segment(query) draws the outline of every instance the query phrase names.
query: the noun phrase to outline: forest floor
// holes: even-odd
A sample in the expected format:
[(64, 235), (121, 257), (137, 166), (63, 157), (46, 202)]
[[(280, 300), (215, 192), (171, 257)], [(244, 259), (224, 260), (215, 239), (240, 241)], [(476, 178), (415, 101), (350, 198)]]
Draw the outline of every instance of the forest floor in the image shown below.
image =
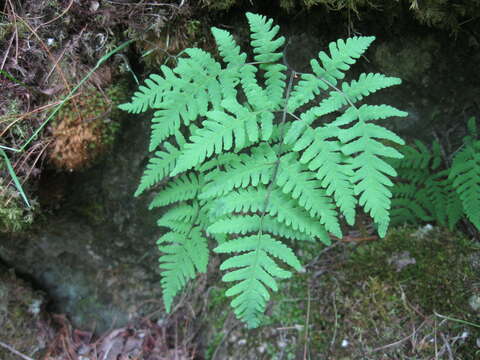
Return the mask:
[(0, 322), (7, 331), (0, 339), (0, 353), (3, 360), (26, 359), (59, 360), (70, 359), (110, 360), (119, 359), (169, 360), (285, 359), (325, 359), (340, 360), (369, 359), (466, 360), (478, 358), (480, 351), (479, 292), (480, 246), (460, 234), (454, 234), (429, 225), (419, 228), (399, 228), (391, 230), (384, 240), (354, 232), (329, 247), (313, 243), (301, 250), (306, 271), (284, 282), (270, 303), (261, 327), (250, 331), (234, 317), (214, 263), (219, 259), (213, 259), (210, 271), (188, 287), (179, 300), (174, 312), (167, 318), (158, 318), (164, 312), (160, 302), (158, 311), (126, 326), (111, 329), (100, 337), (72, 327), (65, 315), (49, 314), (31, 304), (41, 303), (39, 294), (26, 289), (25, 285), (12, 274), (8, 275), (6, 304)]

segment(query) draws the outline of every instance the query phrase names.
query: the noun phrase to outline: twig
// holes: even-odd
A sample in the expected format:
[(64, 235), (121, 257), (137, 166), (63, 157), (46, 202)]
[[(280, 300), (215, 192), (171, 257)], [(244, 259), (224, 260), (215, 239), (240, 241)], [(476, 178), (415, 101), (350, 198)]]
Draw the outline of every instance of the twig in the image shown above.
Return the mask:
[(330, 345), (332, 349), (334, 345), (335, 344), (337, 332), (338, 324), (337, 310), (336, 303), (336, 293), (337, 287), (336, 287), (333, 293), (333, 299), (334, 317), (334, 331)]
[(13, 42), (13, 40), (15, 36), (13, 33), (10, 39), (9, 44), (5, 53), (2, 63), (0, 67), (0, 70), (3, 70), (5, 64), (9, 54), (11, 46)]
[(452, 350), (448, 341), (443, 333), (440, 333), (441, 336), (443, 340), (448, 353), (449, 359), (450, 360), (454, 360), (454, 359), (453, 355)]
[(307, 305), (307, 310), (305, 326), (304, 345), (303, 360), (307, 360), (308, 340), (309, 318), (310, 318), (310, 308), (311, 304), (310, 297), (310, 286), (308, 283), (307, 292), (307, 298), (308, 296)]
[(25, 360), (33, 360), (33, 359), (21, 353), (9, 345), (0, 341), (0, 346), (4, 347), (5, 348), (11, 352)]
[[(211, 360), (216, 360), (217, 354), (223, 343), (227, 337), (235, 328), (239, 326), (240, 322), (239, 324), (238, 322), (231, 327), (231, 328), (224, 332), (224, 334), (221, 340), (215, 350), (211, 358)], [(227, 320), (225, 323), (229, 322), (228, 321), (228, 318)]]
[(380, 351), (387, 349), (391, 347), (397, 346), (411, 338), (425, 325), (427, 321), (426, 320), (416, 329), (414, 329), (413, 333), (406, 337), (393, 343), (378, 347), (370, 351), (369, 353), (372, 353)]
[(18, 35), (18, 31), (16, 19), (17, 15), (15, 12), (15, 10), (11, 0), (8, 0), (13, 16), (13, 22), (15, 30), (14, 32), (16, 45), (15, 46), (15, 63), (18, 63), (18, 52), (19, 44)]

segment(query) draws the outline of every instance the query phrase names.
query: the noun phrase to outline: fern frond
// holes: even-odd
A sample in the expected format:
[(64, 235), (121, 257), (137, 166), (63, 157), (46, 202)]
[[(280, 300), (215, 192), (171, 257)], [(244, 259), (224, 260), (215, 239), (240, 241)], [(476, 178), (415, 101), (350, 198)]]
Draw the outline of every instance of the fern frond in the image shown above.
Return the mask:
[[(389, 215), (391, 192), (388, 188), (394, 185), (388, 177), (393, 177), (397, 175), (395, 169), (382, 158), (401, 158), (402, 154), (392, 147), (385, 145), (377, 140), (387, 140), (397, 144), (404, 144), (403, 140), (391, 131), (367, 121), (376, 120), (385, 115), (384, 111), (377, 112), (376, 106), (364, 105), (357, 110), (358, 122), (354, 125), (339, 132), (339, 137), (343, 144), (342, 149), (343, 153), (353, 157), (352, 164), (355, 173), (352, 179), (355, 194), (359, 196), (359, 204), (364, 207), (378, 225), (378, 232), (381, 237), (385, 236), (389, 221)], [(389, 112), (401, 116), (406, 116), (406, 112), (394, 111), (392, 107)]]
[(338, 220), (338, 216), (331, 198), (327, 196), (326, 192), (321, 186), (321, 182), (316, 179), (315, 173), (311, 172), (299, 163), (294, 153), (290, 153), (282, 158), (276, 180), (276, 184), (281, 187), (284, 193), (289, 194), (298, 201), (299, 205), (306, 209), (313, 218), (319, 217), (321, 224), (325, 226), (326, 230), (341, 238), (342, 234)]
[(161, 282), (163, 291), (163, 298), (166, 310), (170, 312), (173, 299), (189, 280), (193, 279), (198, 272), (205, 272), (207, 267), (209, 253), (206, 240), (202, 235), (199, 228), (195, 227), (188, 233), (169, 232), (162, 236), (157, 242), (159, 249), (163, 254), (159, 259), (162, 278)]
[(255, 55), (254, 56), (255, 61), (262, 63), (274, 63), (282, 57), (282, 53), (277, 51), (285, 43), (285, 38), (281, 36), (274, 40), (275, 37), (278, 33), (279, 29), (279, 25), (272, 26), (273, 20), (261, 15), (250, 13), (245, 13), (248, 20), (251, 32), (251, 44)]
[(212, 28), (212, 33), (215, 39), (220, 55), (225, 63), (227, 63), (227, 68), (219, 74), (219, 83), (221, 84), (223, 96), (225, 98), (237, 98), (237, 93), (236, 86), (240, 83), (240, 79), (242, 71), (242, 67), (245, 66), (247, 55), (243, 52), (240, 51), (240, 47), (236, 43), (232, 35), (228, 31), (216, 28)]
[(251, 30), (251, 44), (253, 49), (255, 61), (260, 62), (259, 68), (265, 71), (265, 78), (266, 92), (269, 99), (272, 104), (273, 109), (278, 108), (282, 103), (286, 74), (285, 76), (286, 65), (275, 63), (282, 57), (282, 53), (277, 51), (284, 43), (286, 39), (282, 36), (274, 40), (279, 30), (279, 25), (272, 26), (273, 21), (263, 16), (250, 13), (246, 14)]
[(172, 171), (180, 154), (180, 150), (169, 142), (164, 142), (165, 151), (157, 151), (154, 157), (150, 159), (143, 174), (138, 187), (134, 195), (134, 196), (138, 196), (148, 189), (162, 180)]
[(449, 176), (450, 179), (463, 204), (463, 208), (468, 219), (474, 224), (476, 228), (480, 230), (480, 140), (467, 146), (456, 155), (453, 161)]
[(250, 328), (258, 327), (260, 320), (260, 315), (264, 312), (266, 304), (270, 297), (268, 288), (274, 291), (279, 290), (275, 278), (285, 279), (291, 277), (291, 272), (283, 269), (277, 265), (273, 258), (281, 260), (298, 271), (301, 270), (301, 265), (292, 250), (279, 241), (274, 239), (267, 234), (250, 236), (228, 241), (218, 246), (214, 251), (220, 253), (245, 252), (242, 254), (233, 256), (223, 262), (220, 267), (221, 270), (231, 270), (221, 279), (226, 282), (239, 282), (226, 292), (226, 296), (235, 296), (231, 303), (237, 317), (246, 322)]
[(447, 209), (448, 193), (452, 189), (445, 188), (445, 184), (444, 173), (440, 172), (430, 176), (425, 183), (425, 190), (427, 197), (423, 202), (425, 207), (429, 209), (430, 212), (438, 223), (443, 226), (447, 226), (448, 220), (447, 213)]
[(244, 188), (248, 186), (256, 186), (260, 183), (265, 185), (269, 183), (271, 179), (276, 158), (275, 154), (271, 147), (263, 142), (260, 146), (251, 148), (251, 155), (243, 154), (235, 155), (229, 162), (225, 164), (225, 170), (216, 169), (207, 174), (205, 178), (205, 185), (199, 196), (200, 199), (206, 199), (220, 196), (227, 193), (236, 188)]
[(375, 39), (375, 37), (371, 36), (369, 37), (356, 37), (348, 38), (346, 41), (341, 39), (338, 40), (329, 44), (330, 56), (326, 52), (321, 51), (318, 56), (321, 61), (323, 66), (320, 65), (317, 60), (312, 59), (310, 63), (313, 71), (319, 79), (324, 79), (333, 85), (336, 85), (337, 81), (344, 78), (344, 72), (347, 71), (366, 50)]
[(244, 235), (250, 233), (257, 233), (260, 231), (293, 240), (304, 241), (314, 241), (313, 237), (302, 232), (294, 230), (283, 223), (278, 222), (276, 218), (268, 215), (262, 217), (258, 215), (236, 215), (218, 219), (207, 228), (207, 232), (214, 234), (220, 233), (231, 234), (239, 234)]
[(171, 85), (160, 76), (156, 74), (151, 74), (145, 81), (145, 85), (141, 85), (138, 90), (134, 93), (130, 102), (119, 105), (119, 108), (130, 113), (138, 114), (152, 108), (158, 108), (158, 104), (161, 103), (163, 95), (171, 88)]
[(219, 53), (222, 58), (227, 64), (228, 67), (232, 67), (238, 70), (240, 66), (244, 65), (247, 58), (247, 55), (243, 52), (241, 52), (240, 48), (237, 44), (233, 37), (228, 31), (221, 29), (213, 27), (211, 30), (217, 45)]
[(419, 219), (426, 222), (433, 220), (433, 217), (427, 214), (420, 201), (415, 200), (417, 199), (397, 198), (394, 197), (391, 202), (391, 212), (390, 212), (392, 224), (399, 225), (397, 224), (412, 223), (416, 223)]
[(176, 206), (171, 208), (167, 212), (162, 215), (161, 220), (168, 221), (174, 220), (175, 221), (183, 221), (187, 223), (192, 223), (198, 213), (199, 209), (197, 204), (192, 205), (185, 203), (181, 203)]
[(330, 92), (328, 97), (321, 102), (318, 108), (318, 116), (322, 116), (339, 110), (344, 106), (348, 104), (353, 104), (361, 100), (365, 97), (381, 89), (400, 84), (401, 80), (398, 78), (392, 77), (388, 77), (382, 74), (376, 74), (370, 73), (368, 74), (362, 73), (358, 80), (353, 80), (349, 83), (347, 82), (343, 82), (341, 91), (335, 90)]
[(326, 189), (327, 195), (333, 195), (336, 203), (350, 225), (354, 223), (356, 200), (354, 194), (353, 183), (350, 181), (354, 174), (352, 167), (342, 152), (341, 142), (325, 140), (331, 136), (334, 129), (323, 127), (314, 130), (306, 131), (296, 143), (293, 148), (293, 151), (304, 151), (299, 162), (307, 165), (309, 170), (316, 172), (316, 176), (321, 182), (321, 186)]
[(317, 237), (323, 242), (327, 244), (331, 243), (330, 239), (323, 225), (317, 220), (309, 215), (307, 211), (298, 205), (296, 201), (290, 198), (279, 189), (275, 188), (269, 192), (266, 188), (259, 185), (255, 190), (255, 188), (241, 189), (230, 193), (218, 199), (212, 200), (210, 212), (212, 217), (221, 216), (234, 213), (262, 212), (265, 208), (265, 199), (268, 199), (266, 210), (266, 214), (277, 217), (277, 221), (284, 223), (295, 230)]
[(220, 154), (231, 149), (235, 138), (235, 145), (240, 148), (245, 144), (245, 131), (244, 124), (239, 123), (235, 118), (220, 111), (213, 111), (206, 114), (210, 120), (203, 121), (203, 128), (198, 130), (190, 139), (191, 142), (187, 143), (182, 153), (179, 157), (177, 164), (171, 174), (173, 176), (201, 164), (205, 159), (213, 154)]
[(299, 108), (299, 107), (309, 103), (311, 101), (319, 94), (321, 89), (325, 91), (330, 87), (322, 80), (316, 76), (312, 74), (305, 73), (300, 75), (300, 81), (293, 87), (292, 91), (288, 100), (288, 111), (292, 113)]
[(220, 65), (213, 59), (209, 53), (199, 49), (192, 48), (184, 51), (191, 57), (179, 59), (178, 65), (173, 71), (165, 66), (161, 68), (165, 78), (164, 81), (170, 83), (170, 91), (166, 92), (161, 101), (155, 108), (160, 110), (155, 112), (153, 120), (151, 139), (149, 149), (152, 151), (167, 138), (178, 131), (182, 122), (187, 126), (199, 116), (205, 115), (208, 109), (209, 102), (213, 108), (219, 108), (222, 98), (222, 88), (217, 78), (221, 71)]
[(168, 205), (174, 203), (187, 200), (194, 199), (197, 195), (201, 187), (201, 182), (199, 177), (192, 173), (190, 174), (186, 174), (180, 177), (172, 182), (162, 191), (158, 193), (150, 204), (149, 209), (155, 208)]

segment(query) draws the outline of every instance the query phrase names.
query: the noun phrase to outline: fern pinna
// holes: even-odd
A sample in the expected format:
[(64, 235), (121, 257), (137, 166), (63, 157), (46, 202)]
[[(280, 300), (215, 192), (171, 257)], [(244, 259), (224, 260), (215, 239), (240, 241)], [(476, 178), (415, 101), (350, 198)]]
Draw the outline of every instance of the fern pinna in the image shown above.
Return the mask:
[(400, 150), (405, 157), (400, 161), (393, 159), (392, 166), (398, 171), (398, 178), (392, 190), (393, 194), (391, 214), (394, 223), (411, 223), (435, 221), (440, 225), (447, 226), (452, 230), (465, 215), (475, 227), (480, 231), (480, 141), (477, 137), (475, 118), (471, 118), (468, 123), (469, 134), (463, 139), (463, 146), (452, 158), (442, 159), (441, 152), (441, 144), (437, 141), (432, 142), (431, 149), (417, 139), (413, 144), (404, 146)]
[[(378, 74), (361, 74), (357, 80), (344, 81), (345, 73), (367, 49), (374, 37), (355, 37), (330, 43), (328, 52), (319, 52), (319, 58), (311, 61), (313, 73), (298, 73), (282, 64), (284, 37), (278, 36), (279, 27), (263, 16), (247, 12), (254, 61), (249, 62), (229, 32), (214, 27), (212, 32), (218, 47), (220, 62), (203, 50), (195, 48), (187, 49), (175, 68), (161, 67), (162, 75), (151, 75), (133, 96), (131, 102), (120, 106), (132, 114), (154, 109), (150, 150), (155, 152), (147, 166), (136, 195), (159, 183), (164, 184), (149, 207), (171, 206), (157, 224), (170, 230), (158, 240), (165, 307), (170, 311), (174, 297), (197, 272), (205, 271), (209, 257), (208, 238), (215, 243), (214, 252), (227, 255), (219, 269), (226, 271), (222, 281), (233, 283), (226, 294), (234, 298), (231, 303), (237, 316), (251, 327), (257, 327), (272, 290), (278, 290), (277, 280), (292, 276), (286, 266), (300, 271), (302, 265), (288, 244), (289, 240), (330, 242), (330, 233), (341, 238), (340, 214), (353, 225), (357, 205), (361, 205), (372, 217), (381, 236), (385, 235), (389, 222), (391, 177), (397, 174), (385, 159), (402, 155), (387, 143), (403, 144), (402, 139), (378, 124), (378, 120), (407, 114), (387, 105), (356, 105), (365, 98), (380, 89), (399, 84), (399, 79)], [(319, 121), (326, 114), (336, 115), (332, 121)]]

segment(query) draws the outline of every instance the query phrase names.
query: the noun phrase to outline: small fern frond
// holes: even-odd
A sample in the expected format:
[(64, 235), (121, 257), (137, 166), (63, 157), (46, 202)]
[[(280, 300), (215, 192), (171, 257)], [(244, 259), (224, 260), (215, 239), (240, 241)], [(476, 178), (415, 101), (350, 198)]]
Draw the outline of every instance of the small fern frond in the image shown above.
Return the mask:
[(344, 72), (347, 71), (366, 50), (375, 39), (375, 37), (372, 36), (368, 37), (353, 37), (346, 40), (340, 39), (329, 44), (330, 56), (326, 52), (321, 51), (318, 56), (321, 61), (323, 66), (320, 66), (317, 60), (313, 59), (311, 61), (311, 66), (313, 71), (319, 79), (324, 79), (333, 85), (336, 85), (337, 81), (344, 78)]
[(342, 234), (338, 220), (338, 216), (331, 198), (327, 196), (326, 192), (321, 186), (321, 182), (316, 179), (315, 173), (311, 172), (299, 163), (294, 153), (289, 153), (281, 159), (277, 177), (276, 184), (281, 187), (284, 193), (288, 194), (298, 201), (299, 205), (306, 209), (313, 218), (319, 217), (321, 224), (325, 226), (326, 230), (341, 238)]
[(225, 170), (216, 169), (212, 171), (205, 176), (205, 185), (199, 196), (200, 199), (205, 199), (217, 197), (225, 194), (236, 188), (245, 188), (249, 186), (256, 186), (260, 183), (264, 185), (268, 184), (271, 179), (276, 158), (276, 156), (272, 148), (263, 142), (260, 146), (251, 148), (251, 155), (243, 154), (236, 155), (229, 163), (225, 164)]
[(456, 155), (453, 161), (449, 176), (449, 178), (452, 182), (455, 189), (461, 199), (466, 216), (475, 227), (480, 231), (480, 141), (476, 141), (467, 146)]
[(209, 252), (206, 239), (202, 235), (199, 228), (195, 227), (188, 233), (169, 232), (162, 236), (157, 242), (159, 249), (163, 254), (159, 259), (162, 278), (161, 283), (163, 291), (163, 299), (167, 312), (171, 312), (171, 305), (174, 298), (187, 282), (195, 277), (197, 272), (206, 272), (208, 262)]
[(258, 215), (236, 215), (218, 219), (207, 228), (207, 232), (214, 234), (220, 233), (229, 234), (239, 234), (243, 235), (251, 233), (258, 233), (260, 230), (263, 233), (270, 233), (274, 235), (293, 240), (304, 241), (314, 241), (313, 236), (294, 230), (283, 223), (278, 222), (276, 218), (268, 215), (262, 217)]
[(317, 112), (319, 116), (328, 114), (339, 110), (344, 106), (348, 104), (353, 104), (361, 100), (365, 97), (381, 89), (400, 84), (401, 80), (395, 77), (388, 77), (382, 74), (376, 74), (370, 73), (368, 74), (362, 73), (358, 80), (353, 80), (349, 83), (343, 81), (341, 91), (335, 90), (330, 92), (328, 97), (323, 100), (320, 104)]
[(149, 109), (154, 109), (158, 107), (166, 90), (170, 89), (170, 84), (163, 78), (156, 74), (151, 74), (145, 81), (145, 85), (141, 85), (138, 90), (134, 93), (130, 102), (119, 105), (119, 108), (130, 113), (136, 114), (147, 111)]
[(277, 217), (277, 221), (285, 224), (294, 230), (302, 232), (308, 235), (315, 236), (325, 243), (330, 244), (330, 239), (323, 225), (317, 220), (311, 217), (306, 210), (299, 206), (297, 202), (286, 195), (278, 188), (269, 192), (266, 188), (259, 185), (255, 190), (255, 188), (241, 189), (230, 193), (220, 198), (213, 200), (211, 204), (210, 213), (211, 218), (234, 213), (262, 212), (265, 207), (265, 198), (269, 200), (267, 204), (266, 214)]
[(274, 40), (275, 37), (278, 33), (279, 29), (279, 25), (272, 26), (273, 20), (261, 15), (251, 13), (247, 13), (246, 16), (248, 20), (251, 32), (251, 44), (255, 55), (254, 56), (255, 61), (262, 63), (274, 63), (282, 57), (282, 53), (277, 51), (285, 43), (285, 38), (281, 36)]
[(426, 222), (433, 220), (433, 217), (429, 215), (423, 207), (420, 201), (416, 199), (406, 198), (398, 198), (394, 197), (391, 202), (391, 218), (392, 224), (399, 225), (397, 224), (412, 223), (416, 223), (419, 219)]
[(211, 30), (217, 45), (219, 53), (223, 60), (227, 63), (227, 67), (235, 68), (239, 74), (240, 66), (244, 65), (247, 58), (247, 55), (243, 52), (241, 52), (240, 48), (237, 44), (233, 37), (228, 31), (221, 29), (213, 27)]
[(221, 270), (231, 270), (221, 279), (226, 282), (238, 282), (226, 292), (226, 296), (235, 296), (231, 303), (237, 317), (246, 322), (251, 329), (259, 326), (261, 314), (265, 311), (266, 302), (270, 299), (268, 288), (276, 292), (278, 288), (275, 278), (283, 279), (291, 277), (291, 272), (281, 268), (274, 260), (275, 257), (297, 270), (301, 270), (301, 265), (292, 250), (282, 243), (265, 234), (260, 234), (228, 241), (218, 246), (214, 251), (220, 253), (245, 252), (242, 254), (233, 256), (223, 262), (220, 267)]
[(309, 170), (316, 172), (316, 176), (321, 182), (321, 186), (326, 189), (327, 195), (333, 195), (335, 202), (345, 217), (348, 224), (353, 224), (355, 219), (355, 212), (356, 200), (354, 194), (353, 183), (350, 181), (354, 174), (351, 165), (342, 152), (341, 142), (325, 140), (332, 136), (332, 129), (327, 127), (322, 127), (312, 130), (306, 131), (293, 147), (293, 151), (303, 151), (300, 162), (307, 165)]
[(305, 73), (300, 75), (300, 81), (293, 87), (292, 91), (288, 100), (288, 111), (291, 113), (295, 112), (298, 108), (308, 103), (314, 99), (319, 95), (321, 89), (325, 91), (330, 87), (323, 81), (314, 75), (312, 74)]
[(264, 71), (266, 89), (266, 93), (273, 109), (279, 108), (282, 102), (286, 76), (285, 74), (286, 66), (282, 64), (276, 63), (282, 56), (282, 53), (277, 51), (284, 44), (285, 40), (283, 36), (274, 39), (278, 33), (279, 29), (278, 25), (272, 26), (273, 21), (263, 16), (250, 13), (247, 13), (247, 17), (251, 31), (251, 44), (253, 48), (254, 56), (255, 61), (260, 62), (259, 68)]
[[(397, 144), (404, 145), (403, 140), (389, 130), (369, 122), (385, 115), (385, 108), (379, 113), (375, 106), (364, 105), (357, 110), (358, 122), (354, 125), (339, 132), (339, 137), (343, 144), (342, 152), (347, 155), (353, 157), (352, 164), (355, 173), (352, 179), (355, 194), (360, 196), (359, 203), (372, 217), (377, 224), (379, 235), (384, 238), (389, 222), (389, 215), (391, 192), (388, 188), (394, 185), (388, 177), (393, 177), (397, 175), (395, 169), (382, 158), (401, 158), (402, 154), (392, 147), (386, 145), (378, 140), (387, 140)], [(391, 107), (390, 111), (398, 116), (406, 116), (405, 112), (393, 111)]]
[(197, 175), (193, 173), (190, 174), (186, 174), (180, 177), (172, 182), (162, 191), (158, 193), (150, 204), (148, 209), (151, 209), (167, 205), (181, 201), (195, 199), (201, 187), (202, 183)]
[(147, 165), (134, 196), (139, 196), (146, 190), (158, 183), (168, 175), (173, 169), (180, 154), (180, 150), (176, 147), (168, 142), (164, 142), (165, 151), (157, 151), (154, 157), (150, 159)]
[(219, 154), (232, 148), (235, 140), (235, 144), (238, 149), (244, 147), (246, 134), (243, 124), (233, 117), (221, 111), (211, 111), (206, 116), (211, 120), (205, 120), (202, 128), (195, 132), (190, 138), (190, 142), (186, 144), (171, 175), (173, 176), (201, 164), (205, 159), (213, 154)]

